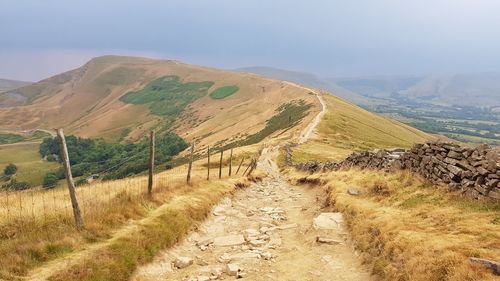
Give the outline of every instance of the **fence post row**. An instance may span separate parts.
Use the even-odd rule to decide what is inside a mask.
[[[67,148],[64,133],[62,128],[56,130],[58,136],[60,141],[62,155],[65,172],[65,176],[66,176],[69,193],[71,200],[73,212],[74,217],[77,230],[81,231],[84,227],[84,223],[81,214],[75,191],[75,187],[72,175],[71,169],[68,152]]]
[[[192,143],[190,156],[188,170],[187,178],[187,182],[188,184],[191,183],[191,174],[193,158],[195,142],[193,139],[193,143]]]
[[[251,162],[251,167],[249,172],[248,172],[247,176],[250,176],[252,172],[253,172],[257,165],[257,163],[255,159]]]
[[[155,132],[153,129],[150,133],[150,154],[149,169],[148,188],[148,194],[150,195],[152,194],[153,182],[154,165],[155,155]]]
[[[229,173],[228,173],[230,177],[232,174],[232,160],[233,152],[233,148],[231,148],[230,152],[229,167]]]
[[[221,179],[222,175],[222,164],[223,156],[223,152],[222,148],[220,152],[220,156],[219,171],[219,179]]]
[[[207,149],[207,159],[208,157],[207,164],[207,180],[211,179],[210,178],[210,147],[208,144]]]
[[[251,159],[250,163],[244,171],[243,174],[244,177],[246,173],[252,165],[253,163],[253,159]]]
[[[236,172],[235,175],[237,175],[242,165],[245,158],[243,157],[241,160]]]

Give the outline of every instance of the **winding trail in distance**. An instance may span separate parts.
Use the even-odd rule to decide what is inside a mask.
[[[324,100],[321,95],[315,92],[314,92],[320,103],[321,103],[322,107],[321,111],[317,114],[310,124],[304,129],[300,136],[298,140],[298,144],[300,144],[304,143],[308,140],[309,140],[318,124],[319,124],[324,114],[326,113],[327,109],[326,104]]]

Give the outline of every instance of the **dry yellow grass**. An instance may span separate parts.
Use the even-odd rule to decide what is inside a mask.
[[[224,186],[223,190],[229,190],[226,182],[232,183],[235,176],[238,160],[244,154],[247,159],[244,166],[248,165],[250,158],[256,156],[254,147],[234,151],[233,179],[228,179],[227,154],[224,158],[225,162],[222,181],[218,181],[218,169],[212,167],[210,182],[206,181],[206,159],[194,162],[191,185],[186,185],[186,165],[156,174],[153,198],[146,196],[147,177],[143,176],[114,181],[91,184],[77,188],[77,195],[86,226],[85,231],[79,233],[75,230],[68,193],[64,186],[50,190],[36,189],[16,192],[3,190],[0,195],[0,278],[10,279],[27,274],[34,267],[45,267],[48,262],[57,258],[77,253],[91,244],[104,241],[113,237],[128,225],[133,224],[135,220],[150,216],[156,208],[190,192],[196,192],[199,188],[214,187],[213,182],[219,182],[218,186]],[[215,198],[207,197],[206,204],[212,204]],[[240,178],[243,171],[241,170],[239,174]]]
[[[367,263],[372,264],[373,272],[386,280],[497,280],[490,271],[469,262],[468,257],[478,257],[500,261],[500,204],[496,202],[482,202],[464,198],[428,184],[421,178],[404,171],[392,173],[354,169],[345,171],[322,173],[310,175],[289,171],[295,180],[303,177],[319,178],[325,191],[328,195],[326,200],[345,216],[353,238]],[[356,188],[362,193],[358,196],[352,196],[346,193],[348,188]]]

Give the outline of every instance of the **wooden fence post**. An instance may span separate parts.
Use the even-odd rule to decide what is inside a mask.
[[[191,174],[193,158],[195,142],[194,139],[191,148],[189,163],[188,167],[187,182],[189,185],[191,182]]]
[[[63,129],[57,129],[57,134],[59,138],[60,142],[61,150],[67,183],[70,197],[72,205],[73,213],[77,230],[79,231],[83,230],[84,226],[84,222],[81,213],[79,205],[77,199],[75,190],[75,186],[72,175],[68,152],[67,148],[64,134]]]
[[[250,162],[250,163],[247,167],[243,173],[243,176],[245,176],[245,174],[252,165],[254,160],[252,158]]]
[[[222,164],[223,156],[223,152],[222,148],[220,152],[220,156],[219,171],[219,179],[221,179],[222,175]]]
[[[250,176],[252,172],[253,172],[257,165],[257,161],[254,159],[251,166],[250,171],[249,171],[247,176]]]
[[[239,165],[235,174],[237,175],[240,169],[245,158],[243,157],[241,160]]]
[[[152,194],[153,182],[154,165],[155,159],[155,132],[153,129],[150,133],[150,154],[149,169],[148,188],[148,194],[150,195]]]
[[[229,177],[231,177],[232,173],[232,159],[233,153],[233,149],[232,147],[230,151],[229,166]]]
[[[207,156],[208,154],[207,159],[208,159],[207,162],[207,180],[211,179],[210,178],[210,147],[208,144],[207,152]]]

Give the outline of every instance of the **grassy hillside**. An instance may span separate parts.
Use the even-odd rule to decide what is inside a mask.
[[[15,102],[10,107],[0,108],[0,128],[10,130],[63,127],[67,133],[89,138],[102,138],[112,141],[137,140],[152,128],[170,128],[189,142],[196,138],[201,150],[208,144],[232,142],[243,139],[264,129],[267,121],[277,114],[277,109],[292,100],[302,100],[312,106],[303,122],[297,123],[298,127],[288,133],[296,134],[319,109],[318,100],[308,90],[281,82],[249,74],[230,72],[184,64],[176,61],[160,60],[132,57],[105,56],[96,58],[79,68],[16,90]],[[0,94],[0,100],[8,96]]]
[[[317,135],[309,142],[296,148],[294,152],[294,160],[301,162],[314,159],[319,160],[338,160],[344,158],[353,151],[360,150],[370,150],[380,148],[409,147],[415,143],[419,143],[432,138],[432,136],[399,122],[367,111],[355,105],[336,97],[325,94],[323,97],[327,107],[327,111],[317,128]]]

